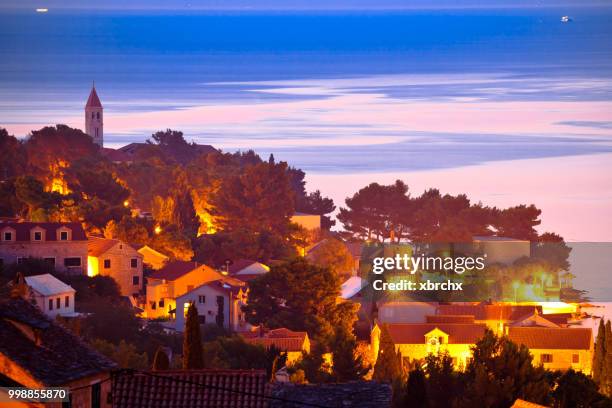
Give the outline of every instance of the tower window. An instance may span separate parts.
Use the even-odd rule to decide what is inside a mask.
[[[92,111],[91,118],[94,119],[95,115],[94,111],[93,113]]]
[[[95,137],[98,137],[98,129],[96,126],[95,131]]]
[[[100,119],[100,114],[98,111],[96,114],[96,119],[100,120],[98,119]]]

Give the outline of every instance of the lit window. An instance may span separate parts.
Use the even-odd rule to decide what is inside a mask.
[[[543,363],[552,363],[553,361],[553,355],[551,354],[541,354],[540,358],[540,362]]]

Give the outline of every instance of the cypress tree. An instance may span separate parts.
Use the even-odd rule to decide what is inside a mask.
[[[427,408],[429,404],[428,403],[427,388],[425,374],[418,364],[409,374],[406,386],[403,406],[418,408]]]
[[[165,352],[160,346],[155,353],[153,364],[153,368],[152,366],[153,371],[164,371],[169,369],[170,367],[170,363],[168,355]]]
[[[402,369],[401,354],[395,350],[395,346],[386,325],[381,326],[380,345],[378,355],[374,368],[373,379],[382,382],[392,382],[402,377]]]
[[[606,324],[605,333],[605,352],[603,361],[602,374],[602,386],[600,392],[607,396],[612,396],[612,329],[612,325],[609,319]]]
[[[366,375],[371,367],[364,364],[362,356],[356,354],[356,347],[357,345],[355,337],[345,329],[341,328],[336,333],[333,348],[333,374],[337,382],[342,382],[360,380]]]
[[[203,349],[200,330],[200,326],[198,316],[197,309],[193,303],[191,303],[188,309],[186,319],[183,346],[183,369],[199,369],[203,368]]]
[[[593,358],[592,376],[594,381],[599,385],[601,384],[602,376],[602,370],[605,362],[606,350],[606,332],[605,323],[603,319],[601,319],[595,344]]]

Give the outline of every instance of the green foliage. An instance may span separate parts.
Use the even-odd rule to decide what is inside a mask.
[[[193,303],[189,307],[187,313],[184,332],[183,355],[183,369],[200,369],[204,367],[203,353],[199,321],[197,309]]]
[[[351,273],[355,267],[355,265],[352,254],[349,251],[346,245],[340,240],[333,238],[327,238],[316,246],[308,255],[308,259],[313,263],[321,267],[325,267],[345,278],[351,275]]]
[[[286,353],[274,347],[266,348],[260,345],[247,343],[241,336],[221,336],[212,341],[204,343],[205,367],[209,368],[238,369],[265,369],[268,375],[271,376],[275,367],[279,368],[285,365],[286,359]]]
[[[170,367],[170,361],[165,351],[160,347],[156,351],[153,363],[152,370],[155,371],[165,371],[169,369]]]
[[[599,324],[597,336],[595,340],[592,369],[592,377],[596,384],[600,385],[605,382],[605,374],[606,376],[605,368],[606,356],[608,351],[607,349],[605,320],[601,319]]]
[[[351,332],[356,316],[358,305],[351,302],[336,302],[339,295],[341,283],[337,275],[332,272],[327,268],[323,268],[313,265],[301,258],[293,261],[272,267],[270,272],[250,282],[249,302],[243,309],[246,314],[246,318],[251,324],[258,325],[262,324],[270,328],[286,327],[292,330],[307,331],[310,337],[323,342],[327,347],[330,343],[336,329],[342,327]]]
[[[82,330],[82,335],[87,338],[92,338],[102,339],[117,344],[122,340],[131,343],[135,343],[139,338],[140,323],[133,310],[130,306],[120,303],[99,297],[92,297],[89,301],[86,309],[89,314],[83,319],[81,324]]]
[[[429,403],[426,379],[424,372],[418,364],[414,369],[409,372],[408,378],[404,392],[402,406],[409,408],[429,408]]]
[[[336,332],[332,348],[333,357],[332,372],[335,381],[342,382],[362,380],[369,371],[371,367],[366,365],[363,360],[362,356],[356,353],[357,342],[353,334],[347,331],[343,328],[339,328]]]
[[[9,135],[7,130],[3,128],[0,128],[0,181],[19,176],[24,173],[26,161],[25,151],[21,142],[16,137]]]
[[[381,329],[380,340],[378,355],[376,362],[374,366],[373,379],[382,382],[392,382],[395,380],[401,380],[403,377],[403,370],[401,353],[395,349],[395,345],[390,335],[386,325],[382,325]]]
[[[102,339],[93,339],[90,343],[96,350],[105,355],[117,363],[122,368],[126,368],[140,370],[148,370],[149,368],[148,358],[146,353],[138,353],[135,346],[122,340],[116,345]]]
[[[559,408],[612,407],[612,400],[599,393],[597,385],[590,377],[580,372],[570,369],[563,373],[558,371],[552,374],[553,379],[552,392],[552,396],[554,400],[554,407]]]
[[[454,371],[452,357],[447,353],[440,353],[436,355],[430,354],[426,357],[425,362],[426,366],[425,371],[427,378],[427,395],[429,398],[429,407],[436,408],[444,408],[448,406],[450,401],[454,401],[460,394],[458,391],[458,373]]]
[[[145,221],[136,217],[125,216],[118,221],[112,220],[107,223],[104,229],[104,234],[106,238],[113,239],[117,239],[129,243],[140,243],[142,244],[150,242],[149,228],[152,227]]]
[[[303,371],[306,380],[311,383],[321,383],[330,382],[333,378],[329,371],[330,371],[324,358],[325,350],[324,346],[318,342],[314,342],[309,353],[303,352],[302,357],[295,365],[295,372]]]
[[[302,194],[296,193],[296,211],[311,214],[321,215],[321,228],[328,231],[337,223],[325,214],[331,214],[336,208],[332,199],[322,196],[320,191],[317,190],[308,194]]]

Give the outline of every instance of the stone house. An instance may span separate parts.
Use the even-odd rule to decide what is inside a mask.
[[[19,263],[26,258],[40,258],[53,265],[57,271],[72,274],[84,274],[87,260],[87,237],[80,223],[37,222],[0,223],[0,264]]]
[[[75,316],[75,291],[71,286],[66,284],[50,274],[43,274],[41,275],[29,276],[24,278],[26,283],[30,289],[30,298],[35,305],[49,317],[54,318],[59,315],[66,317],[70,317]]]
[[[245,331],[251,327],[246,322],[241,307],[247,303],[247,288],[245,283],[237,279],[223,276],[219,279],[206,282],[176,298],[176,304],[175,327],[176,331],[183,332],[185,325],[185,318],[189,305],[193,303],[196,307],[201,324],[213,323],[220,324],[222,321],[222,326],[233,331]]]
[[[142,292],[143,286],[143,256],[128,244],[118,240],[93,237],[90,237],[88,244],[88,276],[95,276],[99,274],[103,276],[110,276],[118,283],[122,296],[137,296]]]
[[[303,352],[309,353],[311,348],[310,341],[307,333],[300,331],[294,331],[284,328],[279,328],[266,331],[255,330],[241,334],[248,343],[261,345],[267,348],[273,346],[287,353],[287,359],[286,364],[289,366],[294,364],[302,358]]]
[[[145,317],[152,318],[170,317],[176,312],[176,299],[184,294],[205,283],[222,279],[223,275],[215,270],[206,265],[190,261],[174,261],[166,264],[164,267],[147,277],[146,292]]]

